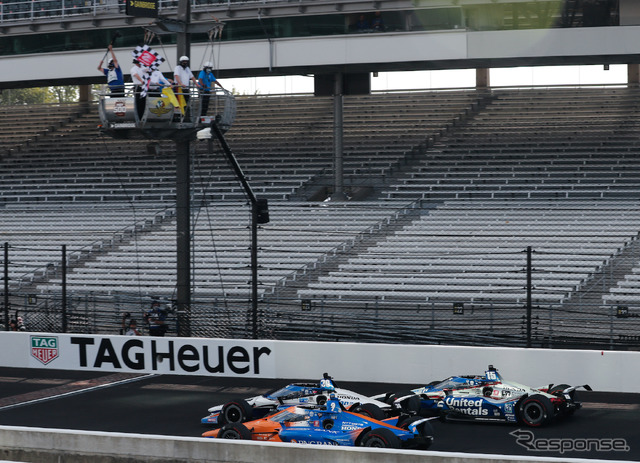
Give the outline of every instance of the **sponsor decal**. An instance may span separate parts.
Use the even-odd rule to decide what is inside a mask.
[[[114,104],[114,109],[113,109],[115,117],[116,116],[123,117],[126,115],[127,109],[125,101],[121,100],[117,100]]]
[[[536,438],[532,431],[518,429],[509,433],[516,438],[516,443],[529,451],[546,452],[554,452],[562,454],[569,452],[630,452],[630,447],[624,438]]]
[[[154,105],[149,108],[149,111],[153,114],[157,116],[161,116],[166,114],[170,112],[173,108],[172,106],[170,107],[166,105],[164,99],[162,98],[157,98]]]
[[[272,353],[271,349],[265,346],[246,347],[239,345],[223,345],[209,344],[195,345],[171,340],[163,342],[154,340],[135,338],[115,345],[110,338],[101,338],[78,336],[72,336],[69,343],[76,348],[75,353],[80,368],[108,368],[127,371],[167,371],[182,373],[223,374],[230,373],[237,375],[259,375],[261,370],[261,361],[267,359]]]
[[[328,442],[315,440],[299,439],[292,439],[291,442],[294,443],[304,444],[323,445],[327,445],[336,446],[340,444],[333,442]]]
[[[364,428],[362,424],[343,423],[342,428],[341,426],[342,431],[350,431],[360,429]]]
[[[489,413],[488,409],[482,409],[483,403],[483,399],[481,398],[476,399],[449,397],[444,398],[444,402],[448,407],[452,408],[461,413],[474,416],[487,416]]]
[[[35,358],[43,364],[46,365],[57,358],[59,357],[58,338],[55,336],[31,336],[31,356]]]

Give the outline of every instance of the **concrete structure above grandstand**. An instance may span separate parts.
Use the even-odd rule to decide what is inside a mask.
[[[205,24],[215,18],[226,23],[222,37],[214,43],[217,74],[224,78],[245,76],[342,73],[358,75],[359,86],[368,73],[379,71],[478,68],[533,65],[576,64],[631,64],[630,81],[638,82],[637,64],[640,59],[640,5],[631,0],[582,2],[571,1],[477,0],[421,0],[375,1],[353,0],[311,1],[226,1],[192,5],[193,24]],[[113,1],[89,3],[55,8],[56,2],[35,0],[27,10],[11,10],[17,3],[3,3],[0,13],[0,57],[3,69],[20,69],[19,79],[12,73],[0,73],[0,88],[63,84],[88,84],[103,82],[95,67],[112,35],[117,31],[124,36],[115,46],[122,63],[130,50],[141,41],[150,19],[126,16],[121,5]],[[198,67],[210,56],[212,43],[202,34],[193,34],[191,54],[193,69]],[[383,33],[359,28],[355,25],[361,12],[370,15],[379,10],[388,25]],[[169,72],[175,62],[175,42],[168,38],[154,44],[169,60],[162,71]],[[160,16],[174,22],[177,2],[160,1]]]

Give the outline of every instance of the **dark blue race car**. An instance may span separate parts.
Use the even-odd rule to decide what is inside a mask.
[[[435,381],[421,388],[414,389],[410,392],[417,395],[421,398],[419,413],[424,416],[439,416],[446,420],[453,419],[521,423],[528,426],[537,427],[550,423],[554,418],[571,415],[582,406],[576,399],[575,392],[577,388],[592,389],[587,385],[572,387],[566,384],[552,385],[538,388],[534,388],[511,381],[505,381],[495,368],[491,364],[484,375],[453,376],[441,381]]]

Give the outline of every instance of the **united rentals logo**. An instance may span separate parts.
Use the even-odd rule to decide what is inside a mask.
[[[58,338],[54,336],[31,336],[31,355],[45,365],[46,365],[55,359],[59,356]]]

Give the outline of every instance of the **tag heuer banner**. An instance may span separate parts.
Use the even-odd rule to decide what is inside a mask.
[[[126,0],[126,14],[131,16],[144,17],[149,17],[156,18],[158,15],[158,0]]]

